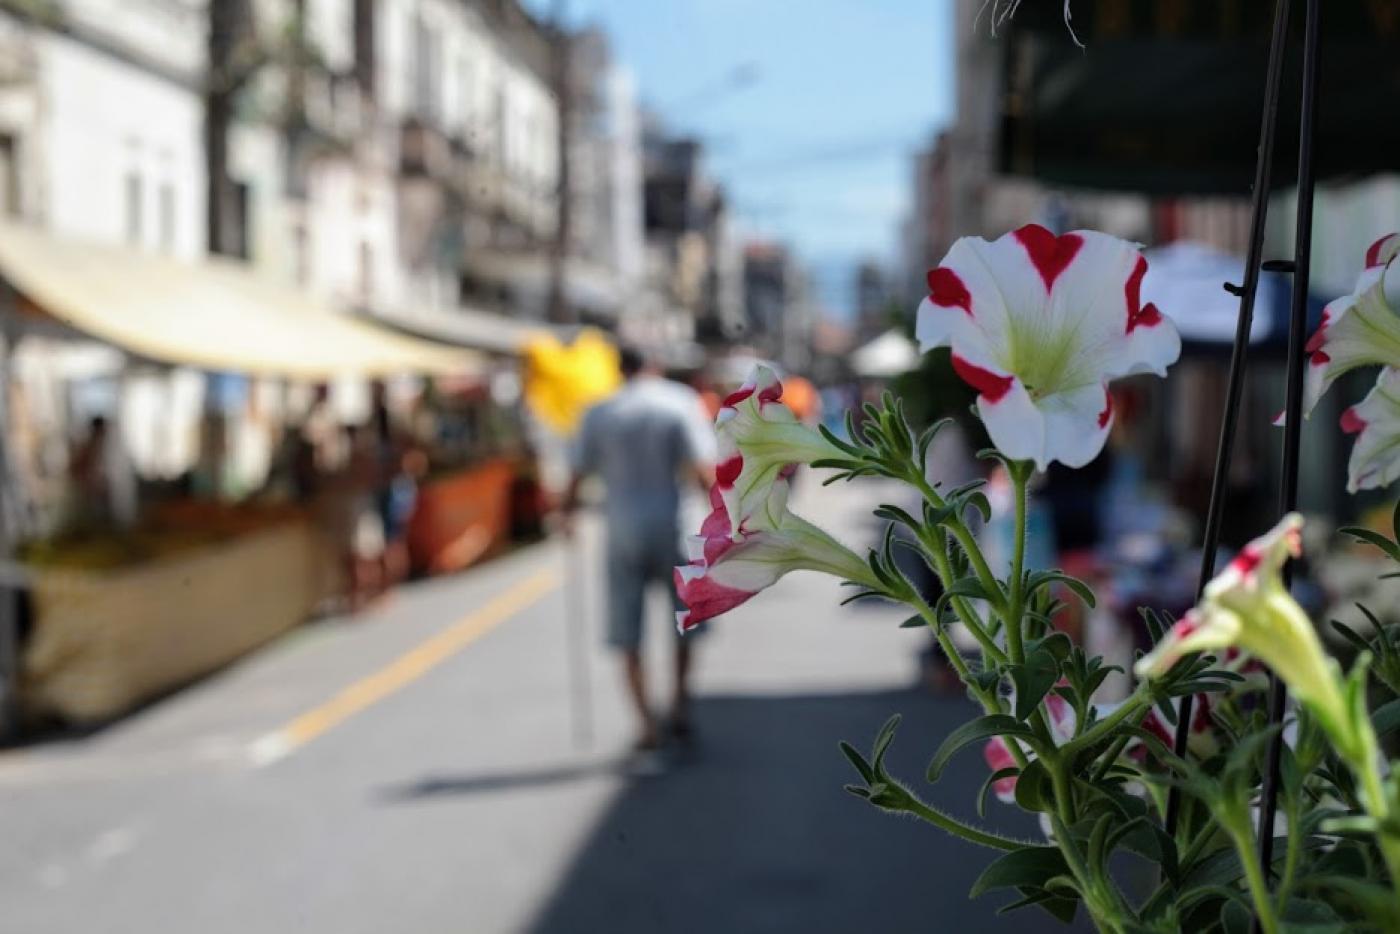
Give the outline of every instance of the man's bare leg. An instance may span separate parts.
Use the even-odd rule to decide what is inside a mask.
[[[671,712],[671,726],[678,739],[687,739],[690,735],[690,697],[689,680],[692,657],[692,646],[686,639],[682,638],[676,644],[674,658],[674,691]]]
[[[624,667],[629,696],[638,715],[641,727],[639,747],[651,747],[657,745],[659,738],[655,717],[648,703],[647,698],[644,670],[640,650],[633,648],[624,651]]]

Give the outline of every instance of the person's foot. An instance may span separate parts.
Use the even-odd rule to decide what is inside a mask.
[[[626,761],[624,768],[627,774],[634,777],[653,777],[663,774],[666,770],[666,761],[659,742],[653,737],[644,737],[635,744]]]
[[[672,714],[667,723],[667,738],[674,742],[680,747],[687,750],[693,748],[696,742],[696,734],[693,723],[687,714]]]

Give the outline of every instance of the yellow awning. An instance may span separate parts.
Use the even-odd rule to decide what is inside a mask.
[[[216,257],[192,263],[130,249],[52,236],[26,226],[0,223],[0,275],[41,311],[78,330],[146,358],[208,370],[320,380],[343,375],[460,374],[481,369],[480,355],[403,335],[341,313],[303,292],[265,280],[242,264]]]

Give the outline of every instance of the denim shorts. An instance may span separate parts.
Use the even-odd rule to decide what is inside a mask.
[[[659,584],[665,587],[676,610],[685,609],[674,588],[673,568],[686,562],[679,549],[677,532],[673,525],[651,529],[629,526],[625,529],[614,525],[609,528],[606,554],[607,568],[607,643],[615,648],[634,649],[640,646],[643,637],[647,584]],[[703,629],[703,625],[686,633],[686,638]],[[675,624],[672,618],[667,624],[675,631]]]

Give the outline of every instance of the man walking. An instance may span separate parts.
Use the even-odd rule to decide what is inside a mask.
[[[698,395],[688,387],[666,379],[637,349],[622,347],[619,360],[625,384],[616,394],[586,412],[576,445],[573,474],[562,506],[567,518],[576,509],[579,486],[588,475],[600,474],[606,488],[608,626],[607,641],[622,654],[627,688],[642,726],[635,748],[640,756],[649,757],[660,748],[663,732],[648,701],[641,651],[646,584],[659,581],[673,592],[672,568],[684,563],[680,547],[680,513],[683,483],[696,483],[705,491],[714,483],[715,440]],[[690,636],[676,636],[673,699],[666,727],[671,737],[683,743],[691,738],[688,683],[691,655]]]

